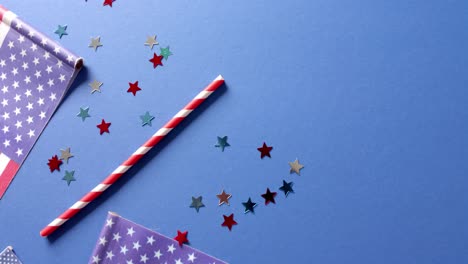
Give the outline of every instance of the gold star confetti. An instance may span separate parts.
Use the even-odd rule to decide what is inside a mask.
[[[101,92],[100,88],[103,84],[103,83],[96,80],[95,80],[91,83],[89,83],[89,85],[92,89],[91,93],[93,94],[93,93],[97,91],[98,92],[100,93]]]
[[[94,49],[96,52],[98,47],[102,47],[103,46],[101,42],[100,41],[100,36],[99,36],[95,38],[91,38],[91,44],[90,42],[89,47]]]
[[[60,150],[61,153],[60,160],[65,160],[67,163],[68,165],[68,159],[74,156],[70,152],[70,147],[69,147],[64,150]]]
[[[156,40],[156,35],[152,35],[154,36],[148,36],[146,42],[144,44],[145,46],[149,46],[152,50],[154,45],[159,45],[159,44]]]
[[[298,159],[296,158],[297,159],[293,162],[289,162],[290,169],[290,173],[294,173],[293,172],[297,174],[298,175],[300,175],[300,170],[305,167],[303,165],[299,163]]]

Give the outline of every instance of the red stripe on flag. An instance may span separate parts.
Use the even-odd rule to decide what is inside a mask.
[[[12,160],[10,160],[7,165],[3,171],[4,172],[0,172],[0,199],[2,198],[4,194],[10,183],[16,174],[16,173],[19,169],[19,164],[18,164]]]
[[[0,21],[4,20],[3,19],[3,14],[8,11],[6,8],[1,5],[0,6]]]

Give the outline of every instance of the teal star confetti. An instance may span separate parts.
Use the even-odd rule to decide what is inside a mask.
[[[284,192],[286,197],[287,197],[289,193],[294,193],[294,190],[292,188],[293,182],[289,182],[289,183],[284,180],[283,181],[283,186],[282,186],[278,189]]]
[[[148,111],[146,111],[146,113],[144,115],[140,116],[140,118],[142,121],[142,126],[143,126],[147,125],[152,126],[152,122],[151,122],[155,117],[150,115]]]
[[[251,198],[249,197],[248,201],[244,203],[242,203],[245,208],[244,214],[245,213],[251,212],[254,213],[254,206],[255,208],[257,204],[251,201]]]
[[[225,147],[231,146],[230,145],[227,141],[228,137],[227,136],[221,137],[217,136],[218,144],[214,146],[216,147],[220,147],[223,152],[224,152]]]
[[[197,212],[199,212],[199,208],[204,207],[206,206],[202,203],[202,196],[200,196],[196,198],[194,197],[192,197],[192,202],[190,206],[190,208],[195,208]]]
[[[89,112],[89,107],[84,108],[84,109],[80,107],[80,111],[77,115],[77,117],[81,117],[83,122],[84,121],[86,121],[84,120],[88,117],[91,117],[88,112]]]
[[[60,39],[65,35],[68,35],[67,31],[66,33],[67,25],[63,26],[59,25],[58,26],[57,30],[54,33],[58,35]]]
[[[72,172],[66,171],[65,172],[65,176],[61,179],[67,181],[68,186],[70,185],[71,181],[76,181],[76,179],[74,177],[74,172],[76,171],[70,171]]]
[[[163,56],[165,60],[167,60],[169,56],[173,55],[173,54],[169,49],[171,48],[168,46],[165,48],[160,48],[161,52],[160,55]]]

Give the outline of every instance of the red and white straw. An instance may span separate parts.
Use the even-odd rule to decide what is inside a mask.
[[[208,97],[224,83],[224,78],[220,75],[202,91],[188,104],[181,110],[168,122],[161,128],[126,160],[119,166],[104,180],[88,193],[53,221],[40,232],[40,235],[45,237],[51,234],[62,225],[76,214],[87,205],[99,196],[122,176],[146,154],[150,150],[155,146],[173,129]]]

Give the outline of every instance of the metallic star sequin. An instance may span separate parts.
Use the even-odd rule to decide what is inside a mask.
[[[103,46],[101,42],[100,41],[100,36],[99,36],[95,38],[91,38],[91,44],[90,42],[89,47],[94,49],[96,52],[98,47],[102,47]]]
[[[152,35],[154,36],[148,36],[146,42],[144,44],[145,46],[149,46],[152,50],[154,45],[159,45],[159,44],[156,40],[156,35]]]
[[[271,156],[270,152],[272,151],[273,147],[271,146],[267,146],[265,142],[264,142],[262,146],[262,147],[257,148],[257,149],[261,154],[261,159],[262,159],[266,156],[270,158],[271,158]]]
[[[197,212],[199,212],[199,208],[204,207],[206,206],[202,203],[202,196],[200,196],[196,198],[194,197],[192,197],[192,202],[190,206],[190,208],[195,208]]]
[[[75,171],[65,171],[65,176],[61,179],[67,181],[67,184],[70,185],[71,181],[76,181],[76,178],[75,180],[74,175]]]
[[[161,50],[160,55],[162,55],[163,56],[165,60],[167,60],[169,56],[173,55],[174,54],[170,51],[170,47],[168,46],[165,48],[160,48],[160,52]]]
[[[298,175],[300,175],[300,170],[305,167],[303,165],[299,163],[298,159],[296,158],[297,159],[293,162],[289,162],[290,169],[290,173],[294,173],[293,172],[297,174]]]
[[[65,35],[68,35],[67,31],[66,33],[67,25],[63,26],[59,25],[58,26],[57,30],[54,33],[58,35],[60,39]]]
[[[92,94],[97,91],[98,92],[100,93],[101,92],[100,88],[103,84],[103,83],[96,80],[92,81],[94,82],[89,83],[89,85],[92,89],[91,92]]]
[[[77,115],[77,117],[81,117],[82,119],[83,122],[87,117],[90,117],[89,112],[88,114],[89,110],[89,107],[83,108],[80,107],[80,111]]]
[[[232,214],[228,216],[224,215],[223,214],[224,221],[221,225],[225,227],[229,227],[227,228],[231,231],[233,226],[238,224],[234,219],[234,214]]]
[[[271,203],[275,204],[275,199],[273,198],[275,198],[277,194],[276,192],[271,192],[268,187],[266,193],[261,195],[265,200],[265,205],[268,205],[271,201]]]
[[[61,153],[60,160],[65,160],[67,163],[68,165],[68,159],[72,157],[74,157],[73,154],[70,153],[70,147],[69,147],[64,150],[60,150]]]
[[[283,181],[283,186],[282,186],[278,189],[284,192],[286,197],[287,197],[289,193],[294,193],[294,190],[292,188],[293,182],[289,182],[289,183],[284,180]]]
[[[230,199],[232,195],[225,192],[225,190],[223,190],[221,194],[215,195],[217,196],[219,200],[219,204],[217,205],[222,206],[220,205],[225,204],[229,205],[229,199]]]
[[[146,113],[144,115],[140,116],[140,118],[142,121],[142,126],[143,126],[147,125],[152,126],[152,122],[151,122],[155,117],[150,115],[148,111],[146,111]]]
[[[244,213],[246,213],[250,212],[255,213],[254,211],[254,207],[258,206],[257,205],[256,203],[252,202],[250,196],[248,200],[248,201],[244,203],[242,203],[245,208]]]
[[[224,151],[225,147],[227,147],[231,145],[227,142],[228,138],[227,136],[221,137],[218,136],[217,138],[218,144],[214,146],[217,147],[221,148],[222,151]]]

